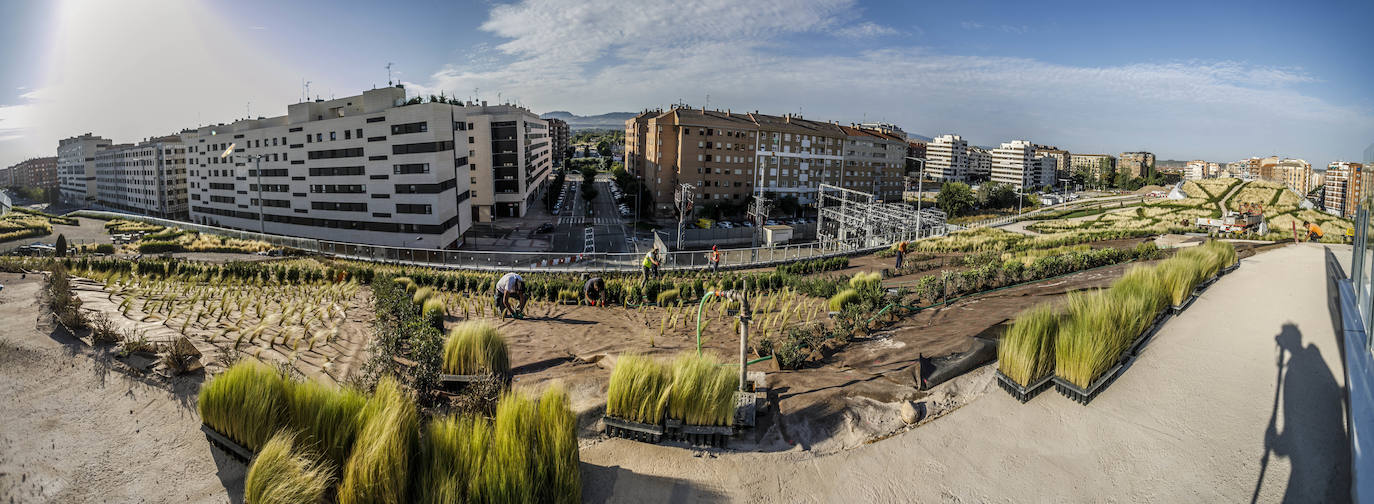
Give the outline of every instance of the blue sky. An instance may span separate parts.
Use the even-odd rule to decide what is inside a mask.
[[[1228,161],[1259,154],[1302,157],[1321,167],[1334,159],[1356,159],[1374,137],[1374,45],[1369,32],[1374,2],[892,2],[845,0],[711,0],[432,2],[119,0],[0,1],[0,167],[33,155],[52,155],[58,138],[90,131],[122,142],[246,116],[279,115],[302,95],[302,80],[309,80],[311,96],[343,96],[386,83],[388,61],[395,77],[415,93],[445,92],[492,101],[517,100],[538,112],[565,110],[580,114],[638,110],[680,102],[737,110],[802,113],[807,118],[848,122],[882,119],[924,136],[955,132],[982,146],[1022,138],[1086,153],[1149,149],[1163,158]]]

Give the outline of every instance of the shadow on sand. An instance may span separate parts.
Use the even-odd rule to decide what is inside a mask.
[[[715,491],[681,479],[638,474],[618,466],[605,467],[583,462],[581,466],[582,470],[583,502],[638,502],[671,503],[725,502],[727,497]]]

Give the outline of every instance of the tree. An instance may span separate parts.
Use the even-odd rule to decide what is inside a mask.
[[[981,185],[978,190],[975,199],[976,204],[982,208],[1007,208],[1016,204],[1016,195],[1013,189],[1009,184],[997,182],[988,182]]]
[[[794,195],[789,194],[778,199],[778,209],[785,214],[793,215],[794,217],[800,213],[801,209],[798,198]]]
[[[944,183],[936,197],[936,205],[949,216],[953,217],[962,214],[974,206],[976,199],[969,185],[961,182]]]
[[[64,234],[59,234],[56,240],[55,245],[55,255],[59,257],[65,257],[67,253],[68,244]]]
[[[1123,171],[1123,172],[1116,173],[1112,184],[1111,185],[1117,188],[1121,189],[1125,189],[1130,185],[1131,177],[1129,173]]]
[[[611,150],[610,143],[605,139],[599,141],[596,145],[596,149],[599,154],[604,157],[609,157],[611,154]]]

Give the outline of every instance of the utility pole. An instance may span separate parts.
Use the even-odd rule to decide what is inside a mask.
[[[683,247],[683,237],[685,221],[692,211],[694,204],[694,186],[684,183],[679,185],[675,193],[675,202],[678,212],[678,224],[677,247],[680,251]]]
[[[747,213],[754,219],[755,227],[753,235],[753,247],[758,247],[758,235],[762,233],[762,229],[768,217],[771,208],[771,204],[770,200],[760,193],[756,193]]]

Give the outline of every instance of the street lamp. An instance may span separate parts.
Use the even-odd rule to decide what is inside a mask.
[[[265,234],[264,207],[264,203],[262,195],[262,187],[260,163],[263,157],[262,153],[252,155],[244,154],[240,156],[247,160],[252,160],[254,163],[254,171],[256,172],[258,208],[259,212],[260,234]],[[231,143],[228,147],[219,157],[222,159],[231,159],[234,155],[234,150],[237,143]]]
[[[918,196],[917,207],[918,213],[921,209],[921,205],[923,201],[923,184],[925,164],[925,159],[916,157],[906,156],[905,159],[919,162],[920,166],[918,170]]]

